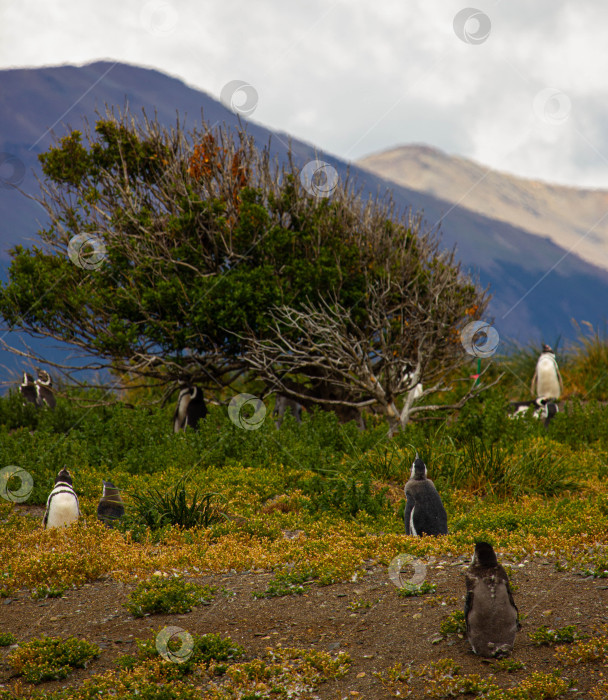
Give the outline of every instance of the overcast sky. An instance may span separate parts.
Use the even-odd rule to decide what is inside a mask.
[[[223,86],[234,79],[247,82],[258,92],[252,119],[266,126],[279,129],[349,160],[407,143],[424,143],[521,176],[580,186],[608,188],[608,3],[603,0],[470,0],[471,6],[458,0],[156,0],[7,1],[0,2],[0,64],[1,68],[87,62],[99,59],[110,59],[160,69],[219,99]]]

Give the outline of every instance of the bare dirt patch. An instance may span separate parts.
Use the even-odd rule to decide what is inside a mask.
[[[427,568],[427,582],[438,584],[436,593],[422,597],[400,598],[384,567],[371,562],[362,580],[323,587],[312,586],[303,596],[255,599],[252,593],[264,591],[273,575],[249,572],[187,578],[219,588],[213,602],[184,615],[154,615],[135,620],[122,605],[133,587],[110,580],[100,581],[67,591],[62,598],[34,601],[26,590],[0,602],[1,630],[13,633],[20,642],[42,635],[66,637],[72,635],[97,643],[103,653],[85,669],[74,672],[67,681],[45,683],[44,687],[53,690],[78,683],[92,675],[115,667],[119,656],[136,651],[135,638],[149,638],[165,625],[176,625],[196,634],[217,633],[228,635],[245,648],[247,659],[262,655],[267,647],[292,646],[332,652],[345,650],[353,661],[346,677],[324,684],[318,693],[321,698],[355,697],[374,698],[392,697],[374,674],[397,664],[419,666],[450,657],[462,667],[462,673],[494,674],[494,683],[508,688],[535,671],[547,672],[557,667],[552,647],[535,647],[527,635],[543,624],[555,629],[574,624],[580,633],[592,634],[608,621],[608,587],[604,580],[585,579],[570,573],[556,571],[553,562],[536,559],[514,566],[515,600],[524,619],[511,659],[525,663],[525,669],[509,673],[471,653],[467,640],[453,636],[438,642],[440,624],[447,615],[463,608],[465,558],[443,558]],[[575,682],[569,697],[587,697],[588,691],[596,685],[603,667],[598,663],[564,669],[563,674]],[[0,687],[11,687],[13,679],[6,659],[10,649],[1,649],[0,654]]]

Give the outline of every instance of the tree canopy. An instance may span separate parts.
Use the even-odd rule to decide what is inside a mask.
[[[186,134],[179,123],[167,130],[156,121],[106,113],[91,129],[71,131],[41,155],[40,201],[51,224],[38,232],[41,246],[13,248],[8,283],[0,288],[0,312],[10,328],[67,342],[91,357],[90,367],[103,367],[169,385],[184,376],[209,388],[219,388],[244,371],[302,401],[355,407],[376,404],[388,415],[395,411],[395,400],[421,380],[437,391],[445,374],[466,360],[458,335],[464,323],[483,314],[489,299],[461,270],[452,252],[441,251],[436,233],[424,231],[420,216],[398,216],[389,202],[363,201],[348,181],[339,182],[328,196],[315,196],[292,159],[280,165],[271,158],[269,147],[258,149],[245,131],[229,132],[204,125]],[[72,369],[67,361],[60,368],[68,374]]]

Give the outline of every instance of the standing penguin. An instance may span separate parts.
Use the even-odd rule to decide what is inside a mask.
[[[426,464],[417,455],[412,465],[411,476],[404,489],[407,501],[404,516],[406,534],[416,536],[429,535],[433,536],[447,534],[447,515],[440,496],[431,480],[427,478]]]
[[[56,400],[52,388],[52,381],[48,372],[39,369],[37,371],[38,377],[36,381],[37,403],[40,406],[47,405],[49,408],[54,409],[56,405]]]
[[[498,562],[492,546],[484,542],[477,542],[473,559],[466,575],[466,587],[467,593],[464,612],[468,639],[474,653],[487,657],[507,656],[513,649],[516,633],[520,627],[517,608],[514,602],[507,574],[502,566]]]
[[[33,378],[28,372],[24,372],[22,382],[19,388],[20,392],[25,400],[25,401],[30,403],[37,404],[37,387],[36,383]]]
[[[552,348],[548,345],[544,344],[535,369],[531,384],[531,393],[540,398],[554,399],[556,402],[560,397],[563,390],[563,383],[557,362]]]
[[[27,402],[33,403],[40,407],[47,405],[50,409],[55,408],[56,400],[52,388],[52,381],[48,371],[37,369],[38,378],[35,381],[29,373],[24,372],[22,382],[19,388],[22,395]]]
[[[111,481],[103,481],[103,493],[97,508],[97,517],[108,527],[113,528],[114,522],[123,516],[125,511],[119,490]]]
[[[174,433],[184,430],[188,426],[196,429],[199,419],[203,419],[207,414],[207,409],[202,391],[199,387],[191,385],[185,382],[179,382],[181,389],[178,398],[176,409],[174,415]]]
[[[55,480],[55,485],[47,500],[46,509],[43,521],[44,528],[53,528],[65,526],[77,521],[80,514],[78,498],[72,486],[72,479],[68,470],[64,467],[59,473]]]

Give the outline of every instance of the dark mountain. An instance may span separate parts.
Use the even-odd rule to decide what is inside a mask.
[[[526,179],[495,170],[465,158],[447,154],[436,148],[413,144],[398,147],[370,155],[357,161],[358,165],[401,186],[437,197],[490,218],[502,221],[531,233],[547,237],[559,246],[567,250],[574,249],[578,256],[590,263],[608,269],[608,190],[579,188]]]
[[[12,186],[15,181],[25,193],[36,194],[38,186],[35,176],[40,171],[36,155],[48,149],[53,131],[58,137],[66,133],[66,127],[81,128],[84,116],[93,125],[96,111],[104,112],[105,106],[128,107],[133,115],[140,114],[142,108],[168,126],[175,124],[177,113],[187,129],[200,122],[201,110],[207,122],[237,126],[238,117],[212,97],[158,71],[119,63],[97,62],[80,67],[62,66],[0,71],[0,235],[0,278],[6,279],[9,260],[8,249],[17,243],[33,244],[38,228],[45,223],[45,213],[39,206]],[[323,152],[315,150],[313,146],[291,139],[295,162],[302,165],[316,157],[332,164],[343,177],[349,168],[364,196],[391,191],[398,207],[423,211],[429,226],[441,225],[445,247],[457,246],[458,257],[484,286],[490,284],[494,298],[490,309],[501,337],[552,341],[572,334],[571,319],[587,320],[596,325],[604,316],[604,301],[608,295],[608,272],[582,260],[549,240],[512,225],[450,203],[430,194],[401,186]],[[273,152],[281,159],[286,155],[291,137],[248,121],[247,129],[259,145],[266,145],[270,139]],[[22,366],[17,358],[1,353],[0,366],[14,368]],[[62,357],[68,350],[43,345],[51,357]]]

